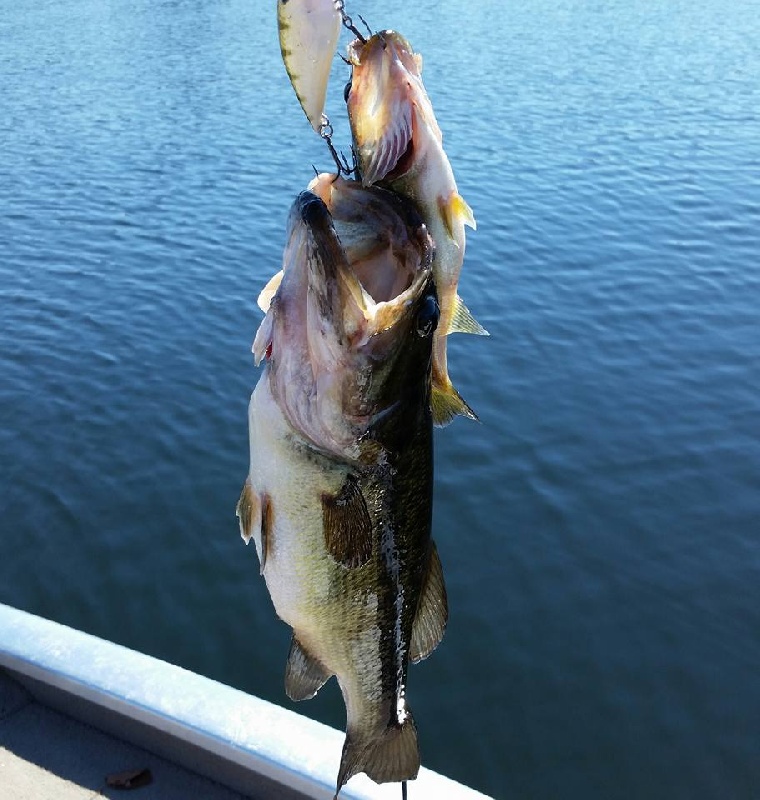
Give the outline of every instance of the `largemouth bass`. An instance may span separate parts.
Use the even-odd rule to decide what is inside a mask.
[[[439,313],[431,270],[432,245],[424,224],[410,205],[387,191],[323,174],[298,197],[291,211],[282,271],[254,342],[255,361],[266,363],[249,405],[250,471],[237,508],[243,540],[255,542],[262,573],[278,616],[294,629],[285,675],[286,694],[295,701],[313,697],[330,676],[336,675],[347,710],[346,734],[335,793],[355,774],[363,772],[378,783],[415,778],[420,762],[416,728],[406,698],[407,664],[427,657],[441,640],[447,620],[447,604],[441,565],[431,535],[433,471],[430,399],[432,340]]]
[[[457,286],[465,252],[465,225],[476,228],[473,213],[458,191],[451,166],[442,145],[442,134],[421,77],[422,60],[403,36],[393,31],[383,31],[364,41],[357,39],[349,47],[352,76],[347,101],[349,118],[362,181],[366,187],[379,183],[412,200],[420,212],[435,243],[434,273],[441,314],[434,342],[432,404],[436,424],[446,424],[459,414],[475,419],[476,415],[454,388],[448,374],[446,336],[454,330],[484,335],[488,333],[474,319],[457,294]]]

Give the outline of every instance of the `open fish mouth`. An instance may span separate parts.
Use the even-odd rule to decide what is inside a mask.
[[[409,349],[432,318],[437,325],[438,309],[432,277],[433,243],[421,219],[408,202],[383,189],[325,174],[314,179],[306,191],[300,194],[291,208],[282,271],[271,280],[258,302],[268,311],[257,333],[253,349],[257,363],[266,357],[274,395],[294,429],[322,450],[343,454],[360,433],[391,409],[403,392],[404,359],[412,358]]]
[[[367,189],[357,182],[323,174],[313,180],[308,191],[314,199],[308,200],[309,225],[315,238],[323,243],[325,257],[330,260],[332,273],[328,276],[314,273],[312,287],[315,294],[329,292],[333,281],[339,283],[345,332],[356,347],[365,344],[378,334],[388,330],[409,314],[414,300],[419,296],[430,277],[433,253],[432,242],[421,219],[411,206],[390,193],[378,188]],[[341,316],[339,308],[331,305],[336,318]],[[314,201],[322,202],[322,208],[317,212]],[[334,249],[336,241],[343,255]]]

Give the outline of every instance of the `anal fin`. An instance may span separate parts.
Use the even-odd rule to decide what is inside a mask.
[[[429,557],[415,618],[413,624],[410,648],[410,660],[416,663],[428,657],[442,640],[448,619],[448,605],[442,567],[435,543],[431,542]]]
[[[467,333],[476,335],[489,336],[489,332],[476,320],[459,295],[455,296],[454,309],[450,325],[446,334],[456,332]]]
[[[294,635],[292,639],[285,672],[285,692],[291,700],[298,701],[312,698],[332,675],[314,658],[305,651]]]

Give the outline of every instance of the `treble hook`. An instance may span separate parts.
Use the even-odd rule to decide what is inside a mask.
[[[338,178],[342,174],[349,176],[353,174],[356,170],[356,166],[350,167],[344,155],[338,153],[332,142],[333,128],[327,116],[323,115],[323,120],[319,130],[319,135],[326,143],[333,159],[336,165]]]
[[[342,18],[342,24],[360,40],[362,44],[366,43],[366,39],[354,25],[350,16],[346,13],[344,0],[335,0],[335,5]]]

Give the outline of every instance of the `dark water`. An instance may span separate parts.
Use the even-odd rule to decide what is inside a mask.
[[[348,10],[405,32],[425,57],[425,75],[463,195],[475,210],[479,230],[470,236],[460,291],[492,338],[453,337],[450,371],[483,424],[460,421],[438,434],[435,529],[448,583],[452,619],[443,646],[411,673],[410,692],[426,764],[500,798],[759,798],[760,778],[760,2],[622,2],[353,2]],[[246,404],[257,375],[248,349],[260,317],[254,300],[264,280],[278,268],[288,204],[329,157],[302,117],[279,59],[273,4],[240,0],[124,1],[18,0],[0,11],[0,600],[140,649],[285,705],[281,674],[290,636],[274,616],[254,555],[239,539],[233,508],[247,467]],[[333,686],[299,710],[342,727],[343,706]],[[345,69],[337,62],[331,107],[337,124]]]

